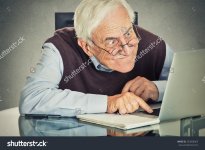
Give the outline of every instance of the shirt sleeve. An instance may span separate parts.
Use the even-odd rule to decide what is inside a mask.
[[[34,73],[28,76],[26,83],[23,89],[22,89],[20,97],[19,110],[21,114],[48,114],[66,116],[75,116],[79,114],[90,113],[101,113],[106,112],[107,106],[107,95],[90,94],[86,94],[81,92],[73,91],[67,89],[63,90],[59,89],[59,83],[63,75],[63,64],[62,59],[59,52],[55,46],[51,43],[45,43],[43,46],[42,56],[37,65],[35,69]]]
[[[166,46],[166,55],[165,60],[160,76],[159,81],[153,81],[157,87],[159,92],[159,96],[158,101],[162,101],[163,97],[166,87],[168,77],[170,69],[172,62],[174,52],[173,51],[167,43]]]

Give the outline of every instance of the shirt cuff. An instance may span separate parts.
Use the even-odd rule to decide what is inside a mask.
[[[153,81],[157,87],[158,89],[159,94],[159,98],[157,99],[158,103],[160,101],[162,101],[164,94],[167,82],[167,80],[162,80],[160,81]]]
[[[107,96],[105,95],[92,94],[88,94],[88,99],[87,112],[85,113],[105,113],[107,110]]]

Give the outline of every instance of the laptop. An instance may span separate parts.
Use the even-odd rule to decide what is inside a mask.
[[[166,88],[162,102],[160,111],[158,116],[146,114],[142,112],[136,111],[135,113],[123,115],[113,114],[86,114],[77,116],[80,120],[88,122],[117,128],[125,130],[140,127],[151,125],[159,123],[163,121],[176,120],[183,118],[194,116],[199,116],[205,114],[205,48],[200,50],[178,52],[174,54],[173,60],[170,71],[167,83]]]

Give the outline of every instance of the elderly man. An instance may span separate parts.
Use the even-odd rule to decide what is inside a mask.
[[[118,112],[121,114],[131,113],[135,111],[140,107],[151,114],[152,110],[147,103],[147,100],[158,101],[162,99],[165,88],[168,73],[172,58],[172,52],[162,39],[155,35],[138,26],[133,25],[135,17],[133,10],[125,0],[83,0],[76,9],[74,19],[74,28],[64,28],[56,31],[53,37],[49,38],[44,44],[42,57],[36,68],[36,72],[29,76],[26,84],[21,94],[20,105],[20,114],[49,114],[65,116],[75,116],[79,114],[90,113],[113,113]]]

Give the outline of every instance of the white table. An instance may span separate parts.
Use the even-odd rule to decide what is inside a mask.
[[[0,136],[20,136],[19,132],[18,119],[20,115],[19,116],[19,112],[18,107],[14,107],[16,108],[5,109],[7,110],[0,111]]]

